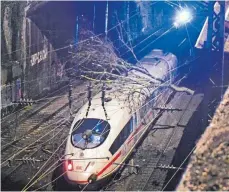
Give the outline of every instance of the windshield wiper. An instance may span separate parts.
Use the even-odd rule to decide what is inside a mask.
[[[84,148],[81,149],[84,150],[86,149],[89,142],[85,140]]]

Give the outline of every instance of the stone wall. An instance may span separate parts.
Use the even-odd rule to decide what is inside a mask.
[[[120,53],[127,51],[119,39],[120,32],[126,42],[131,41],[133,46],[142,38],[150,34],[159,27],[167,23],[168,12],[167,8],[161,8],[163,7],[161,2],[154,4],[156,2],[144,2],[122,1],[118,2],[94,1],[79,1],[55,2],[51,1],[43,2],[22,2],[6,2],[2,3],[1,23],[3,27],[2,40],[2,74],[1,78],[2,88],[2,103],[6,106],[21,98],[30,98],[34,99],[39,98],[65,84],[67,79],[63,70],[64,65],[68,58],[69,44],[76,43],[81,39],[80,30],[88,29],[92,31],[97,35],[110,38]]]

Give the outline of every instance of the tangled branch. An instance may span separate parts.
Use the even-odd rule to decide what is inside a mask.
[[[89,40],[79,44],[72,48],[71,53],[71,65],[76,69],[72,71],[72,75],[78,77],[92,81],[112,84],[112,86],[116,87],[116,91],[119,90],[119,91],[128,95],[128,100],[131,100],[137,93],[144,97],[146,97],[145,89],[146,90],[154,89],[161,86],[165,87],[169,87],[173,90],[180,92],[186,92],[193,95],[193,91],[186,88],[178,87],[173,84],[166,83],[164,79],[156,78],[146,69],[140,64],[134,65],[127,62],[121,58],[117,56],[114,48],[112,42],[108,40],[104,40],[96,36],[90,31],[84,31],[84,37],[89,38]],[[130,48],[131,53],[134,54],[133,49]],[[124,41],[119,33],[122,43]],[[128,48],[128,43],[124,45]]]

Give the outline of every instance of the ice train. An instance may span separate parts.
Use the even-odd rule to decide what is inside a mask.
[[[136,97],[132,98],[132,101],[128,100],[128,94],[124,91],[119,91],[112,87],[112,89],[106,91],[106,97],[109,98],[105,103],[105,107],[107,115],[106,117],[103,106],[101,104],[101,93],[93,97],[91,101],[91,106],[87,116],[85,115],[89,104],[87,102],[78,112],[75,117],[70,129],[65,151],[65,160],[63,166],[63,171],[66,172],[65,176],[65,180],[69,183],[83,187],[87,184],[87,189],[95,189],[105,181],[113,174],[122,167],[123,164],[141,139],[148,128],[157,111],[152,109],[153,106],[162,105],[164,104],[169,95],[169,90],[166,86],[155,89],[145,90],[145,99],[141,98],[139,103],[139,96],[136,91]],[[162,79],[167,82],[172,82],[176,75],[177,60],[176,56],[171,53],[165,53],[160,50],[154,50],[140,61],[142,66],[149,71],[152,76]],[[140,75],[149,78],[142,73],[134,71],[129,73],[129,76]]]

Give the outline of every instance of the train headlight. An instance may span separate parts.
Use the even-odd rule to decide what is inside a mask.
[[[68,160],[67,163],[67,169],[68,171],[72,171],[73,169],[73,164],[72,160]]]
[[[181,8],[176,14],[174,23],[173,23],[175,27],[180,27],[178,26],[184,25],[192,21],[193,17],[193,16],[190,10],[189,10],[185,8]]]

